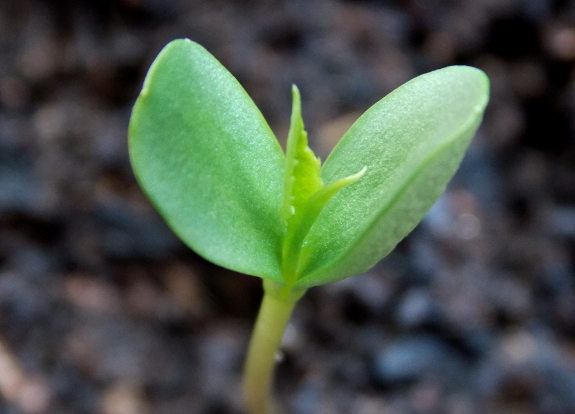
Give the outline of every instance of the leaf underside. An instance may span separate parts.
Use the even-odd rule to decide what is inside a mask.
[[[320,169],[320,163],[308,146],[297,88],[293,89],[294,104],[286,157],[259,111],[233,76],[206,50],[190,40],[176,40],[166,46],[152,65],[133,111],[129,133],[130,156],[136,176],[149,197],[178,236],[199,254],[219,265],[241,272],[274,280],[295,288],[305,288],[338,280],[367,270],[388,253],[416,226],[439,196],[458,167],[470,141],[479,126],[489,95],[489,81],[483,72],[471,67],[453,66],[423,75],[400,87],[370,108],[348,131]]]

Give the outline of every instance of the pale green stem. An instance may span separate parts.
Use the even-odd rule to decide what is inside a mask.
[[[282,338],[296,303],[304,294],[306,290],[292,291],[273,281],[264,280],[264,295],[249,346],[244,371],[244,396],[248,414],[280,414],[271,396],[275,368],[276,356],[280,346]]]

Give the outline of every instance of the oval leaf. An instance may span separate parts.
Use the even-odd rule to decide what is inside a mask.
[[[169,43],[161,52],[151,67],[133,111],[129,131],[129,145],[131,161],[138,181],[175,233],[194,250],[207,259],[227,268],[253,275],[282,281],[280,259],[283,225],[280,215],[284,165],[283,153],[275,137],[258,109],[234,77],[205,49],[192,41],[180,39]]]
[[[364,177],[335,195],[320,214],[304,241],[301,254],[305,263],[305,269],[295,287],[304,288],[336,281],[368,270],[393,249],[421,220],[443,191],[458,167],[468,146],[480,123],[489,97],[489,80],[480,69],[462,66],[453,66],[420,76],[400,87],[373,106],[350,128],[322,167],[322,178],[327,184],[367,167]]]

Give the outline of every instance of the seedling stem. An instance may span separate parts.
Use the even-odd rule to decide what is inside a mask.
[[[249,346],[244,371],[244,393],[247,410],[249,414],[283,414],[271,397],[276,360],[282,338],[296,303],[304,294],[306,290],[292,291],[275,282],[270,280],[264,280],[264,295]]]

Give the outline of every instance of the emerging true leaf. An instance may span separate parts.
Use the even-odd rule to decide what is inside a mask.
[[[292,88],[293,104],[291,124],[286,147],[286,162],[284,194],[283,216],[286,222],[286,229],[282,249],[282,267],[284,282],[289,287],[293,286],[301,276],[300,253],[304,239],[321,211],[327,203],[338,191],[359,179],[365,171],[365,167],[358,173],[338,180],[325,187],[320,176],[320,162],[308,145],[307,134],[304,130],[303,121],[301,115],[301,101],[299,91],[295,85]]]
[[[323,182],[320,177],[320,173],[321,161],[315,155],[308,145],[307,132],[305,131],[301,113],[301,100],[299,91],[294,84],[292,90],[293,107],[292,110],[291,121],[286,148],[286,168],[285,173],[284,196],[282,215],[284,219],[288,222],[297,210],[301,209],[307,200],[319,189],[323,186]]]

